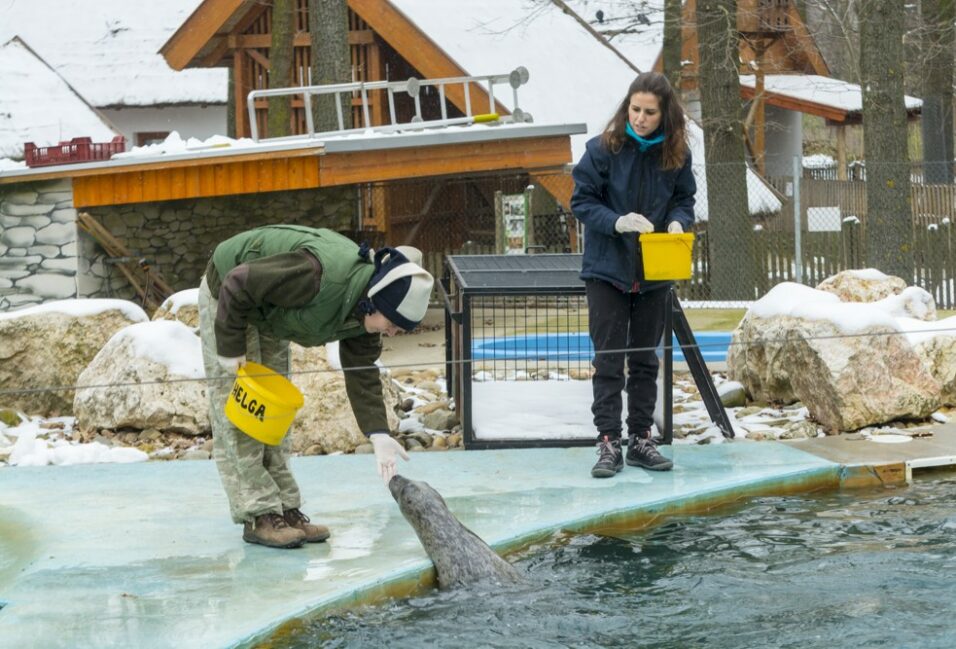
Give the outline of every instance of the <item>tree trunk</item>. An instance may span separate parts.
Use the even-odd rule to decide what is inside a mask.
[[[902,2],[866,2],[861,8],[861,64],[867,208],[866,223],[867,264],[888,274],[898,276],[909,284],[913,283],[912,216],[910,210],[910,165],[907,158],[907,126],[903,86],[903,38],[904,10]]]
[[[309,24],[311,40],[311,85],[320,85],[338,83],[347,83],[352,81],[351,57],[348,41],[349,26],[348,19],[348,9],[346,0],[310,0],[309,9]],[[351,93],[342,93],[338,96],[343,122],[339,124],[336,106],[336,96],[331,94],[316,96],[314,100],[313,117],[316,130],[318,132],[352,128]]]
[[[923,37],[922,93],[923,103],[921,124],[924,166],[924,182],[932,184],[950,184],[953,180],[954,139],[953,134],[953,114],[954,22],[956,15],[954,0],[922,0]]]
[[[272,12],[271,39],[269,54],[269,88],[286,88],[291,86],[293,51],[293,17],[294,0],[273,0]],[[291,96],[269,97],[267,128],[269,137],[277,137],[291,134]]]
[[[755,298],[757,260],[754,255],[753,230],[749,213],[738,67],[738,34],[736,30],[736,0],[698,0],[696,17],[699,43],[699,80],[702,120],[707,158],[706,163],[709,251],[709,262],[711,277],[711,298],[719,300],[751,300]]]
[[[663,72],[667,77],[672,86],[680,93],[681,53],[682,44],[681,21],[682,0],[665,0],[664,7],[664,27],[662,51]]]

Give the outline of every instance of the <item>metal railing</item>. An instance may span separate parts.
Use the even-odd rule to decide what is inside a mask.
[[[495,121],[520,123],[532,121],[532,116],[518,107],[518,88],[528,82],[529,74],[526,68],[519,66],[507,74],[456,77],[421,80],[413,77],[403,81],[371,81],[258,90],[251,91],[246,98],[252,139],[260,142],[256,118],[255,99],[284,96],[302,96],[307,130],[307,134],[263,139],[273,140],[362,133],[370,130],[377,133],[383,133]],[[361,100],[363,123],[370,124],[368,91],[386,90],[388,97],[389,125],[345,129],[340,93],[347,93],[351,96],[357,92]],[[335,96],[338,130],[315,132],[311,97],[330,94]],[[420,91],[424,87],[434,87],[438,89],[441,112],[441,119],[423,120],[421,112]],[[463,84],[465,108],[463,117],[448,117],[445,99],[447,86]],[[396,92],[404,92],[414,99],[415,113],[410,122],[397,122],[394,98]],[[510,115],[499,115],[496,109],[495,84],[507,83],[513,90],[513,108]],[[471,84],[484,84],[488,94],[489,106],[487,113],[472,114]]]

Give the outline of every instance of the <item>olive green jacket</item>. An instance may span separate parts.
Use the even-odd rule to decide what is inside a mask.
[[[307,346],[316,346],[339,340],[340,357],[345,373],[346,390],[360,428],[366,434],[388,430],[379,372],[374,364],[380,355],[382,346],[380,334],[368,334],[363,325],[363,315],[358,306],[375,269],[368,255],[360,256],[360,247],[345,237],[329,230],[289,225],[272,225],[244,232],[222,242],[216,247],[206,273],[210,291],[220,299],[215,324],[218,355],[233,358],[245,354],[245,327],[253,326],[275,337]]]

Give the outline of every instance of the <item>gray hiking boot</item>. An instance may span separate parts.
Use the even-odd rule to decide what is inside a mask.
[[[623,460],[620,439],[604,436],[597,444],[597,451],[599,458],[597,462],[593,467],[591,471],[592,478],[605,478],[612,477],[622,470],[623,466]]]
[[[306,541],[306,533],[301,530],[289,526],[281,515],[274,513],[268,513],[255,517],[255,521],[248,521],[244,523],[243,537],[244,541],[276,548],[294,548],[299,547]]]
[[[673,466],[673,462],[665,457],[658,451],[654,442],[648,437],[644,437],[637,435],[630,435],[626,457],[627,464],[631,466],[636,466],[655,471],[667,471],[671,470]]]
[[[328,527],[321,525],[311,523],[309,517],[303,514],[298,508],[285,510],[283,513],[283,518],[288,525],[305,533],[305,543],[315,543],[322,542],[329,538],[330,534]]]

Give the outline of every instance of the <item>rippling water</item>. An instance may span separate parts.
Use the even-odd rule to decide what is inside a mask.
[[[429,594],[376,607],[361,608],[310,621],[292,637],[269,643],[270,647],[303,648],[388,647],[481,648],[628,647],[732,649],[751,648],[956,648],[956,473],[932,473],[909,487],[798,497],[758,498],[714,514],[673,519],[658,527],[615,538],[590,535],[558,539],[551,545],[531,548],[514,561],[528,577],[528,585],[507,591],[471,590]]]

